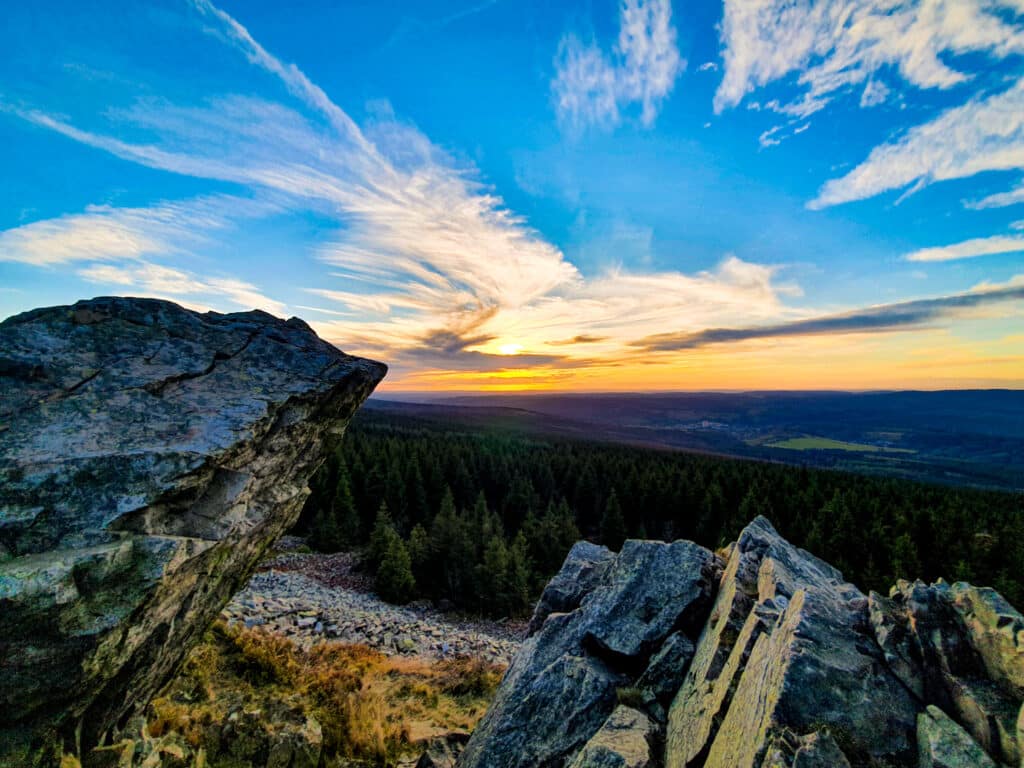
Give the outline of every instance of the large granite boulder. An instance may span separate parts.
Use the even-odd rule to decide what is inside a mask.
[[[601,569],[601,575],[571,611],[550,613],[517,652],[490,707],[457,763],[464,768],[519,768],[568,765],[603,726],[621,698],[638,693],[633,687],[658,649],[672,633],[698,628],[709,604],[720,563],[710,551],[686,541],[667,543],[631,540]],[[567,571],[578,571],[579,550],[565,563]],[[605,562],[609,556],[592,552],[587,557],[588,561]]]
[[[347,356],[315,335],[301,319],[280,320],[262,312],[199,314],[162,300],[103,298],[21,314],[0,325],[0,765],[45,762],[59,742],[75,734],[84,752],[139,709],[166,680],[194,640],[246,580],[265,549],[296,520],[308,492],[307,481],[322,461],[327,443],[338,439],[349,419],[387,370],[382,364]]]

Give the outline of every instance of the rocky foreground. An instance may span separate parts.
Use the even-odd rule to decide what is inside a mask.
[[[307,482],[352,415],[384,375],[385,365],[342,354],[297,318],[285,321],[261,312],[199,314],[163,300],[104,298],[25,313],[0,323],[0,765],[48,764],[58,760],[63,745],[79,745],[83,753],[144,707],[235,592],[242,587],[269,546],[294,523],[309,492]]]
[[[689,542],[628,541],[618,555],[587,543],[577,544],[540,599],[528,638],[513,660],[493,702],[458,761],[460,768],[560,767],[567,768],[882,768],[979,768],[1021,765],[1024,742],[1024,618],[994,591],[965,584],[899,582],[888,596],[862,593],[830,565],[785,541],[766,519],[754,520],[722,557]]]
[[[290,639],[304,647],[321,642],[338,642],[365,645],[386,654],[440,659],[462,655],[477,657],[489,663],[507,665],[519,646],[520,634],[516,626],[497,622],[462,618],[435,609],[428,604],[404,607],[386,603],[372,594],[353,572],[353,556],[288,553],[265,561],[243,590],[235,596],[222,612],[222,617],[229,625],[240,624],[249,628],[256,627]]]

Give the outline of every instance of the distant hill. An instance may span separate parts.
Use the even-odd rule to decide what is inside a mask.
[[[611,394],[498,394],[464,395],[417,403],[371,399],[366,407],[391,410],[430,419],[514,428],[530,432],[604,440],[972,486],[1015,490],[1024,489],[1024,390],[951,390],[931,392],[915,391],[855,393],[828,392],[663,393]]]

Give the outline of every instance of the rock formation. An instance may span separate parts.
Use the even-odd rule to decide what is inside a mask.
[[[301,319],[280,320],[261,312],[198,314],[161,300],[105,298],[21,314],[0,325],[0,762],[15,765],[46,761],[60,744],[76,738],[84,751],[135,713],[169,677],[192,642],[247,579],[264,550],[296,520],[308,492],[307,481],[351,416],[387,371],[384,365],[348,356],[320,339]]]
[[[514,659],[492,705],[459,758],[460,768],[612,768],[819,768],[1020,766],[1024,689],[1024,618],[994,591],[961,584],[899,582],[888,597],[863,594],[830,565],[785,541],[764,518],[757,518],[720,557],[691,543],[627,542],[618,556],[594,545],[577,544],[542,597],[527,640]]]
[[[691,637],[699,630],[718,577],[719,564],[713,554],[690,542],[627,541],[617,557],[594,545],[578,544],[570,553],[563,572],[551,581],[558,598],[546,591],[539,606],[560,605],[569,612],[551,612],[520,649],[506,673],[493,703],[471,738],[458,763],[466,768],[497,768],[501,766],[568,766],[585,747],[588,753],[607,751],[610,732],[624,737],[623,722],[637,722],[642,729],[647,718],[640,713],[621,712],[617,704],[631,705],[631,687],[669,637],[680,631]],[[598,577],[579,581],[586,593],[565,597],[566,573],[596,573]],[[602,729],[605,736],[593,745],[588,744]]]

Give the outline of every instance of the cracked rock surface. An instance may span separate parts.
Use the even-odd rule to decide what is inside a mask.
[[[528,638],[515,656],[491,708],[473,734],[458,764],[462,768],[645,766],[668,768],[951,768],[1021,765],[1024,725],[1024,618],[995,591],[966,584],[899,582],[887,597],[863,594],[829,564],[789,543],[760,516],[726,549],[724,561],[689,542],[627,542],[619,555],[577,545],[542,599]],[[566,581],[588,572],[585,594],[568,593]]]
[[[148,702],[201,632],[249,576],[265,549],[295,521],[308,494],[307,481],[352,415],[387,371],[384,365],[346,355],[322,340],[300,319],[284,321],[261,312],[197,314],[165,300],[102,298],[24,313],[0,323],[0,660],[0,762],[45,761],[46,749],[79,730],[83,751]]]

